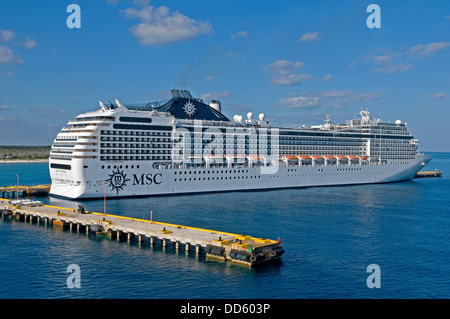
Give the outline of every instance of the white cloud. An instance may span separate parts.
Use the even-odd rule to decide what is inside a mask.
[[[301,82],[310,78],[310,76],[306,74],[295,74],[295,71],[304,67],[304,63],[300,62],[294,62],[286,60],[278,60],[274,62],[267,65],[265,69],[273,73],[273,75],[271,79],[271,83],[275,85],[293,85],[300,84]]]
[[[376,93],[355,93],[353,96],[353,101],[358,102],[366,102],[371,101],[378,100],[381,98],[380,94]]]
[[[272,63],[271,63],[266,66],[266,69],[270,70],[279,74],[286,75],[294,72],[295,70],[300,69],[304,67],[304,63],[300,62],[294,62],[286,60],[278,60]]]
[[[11,109],[12,108],[8,105],[4,104],[3,105],[1,104],[2,102],[0,98],[0,111],[6,111]]]
[[[327,91],[317,92],[309,95],[305,92],[299,93],[292,93],[292,97],[280,100],[276,103],[280,107],[294,109],[313,109],[318,107],[322,107],[325,109],[344,109],[352,106],[352,104],[364,102],[368,102],[381,99],[379,93],[359,93],[354,91],[336,90],[329,90]]]
[[[353,95],[353,91],[345,91],[333,90],[329,90],[327,91],[321,92],[320,95],[324,97],[334,98],[341,97],[346,97],[351,95],[352,93]]]
[[[17,116],[10,116],[8,117],[0,116],[0,122],[8,124],[14,124],[18,120]]]
[[[445,15],[444,18],[445,18],[449,20],[450,20],[450,15]]]
[[[239,31],[235,34],[232,34],[230,37],[233,39],[242,38],[246,38],[249,34],[249,32],[245,31],[241,31],[243,30]]]
[[[0,72],[0,78],[3,78],[10,77],[14,74],[13,73],[12,71],[8,71],[4,74],[1,74]]]
[[[283,75],[274,75],[271,80],[271,83],[275,85],[286,85],[284,86],[300,84],[302,82],[311,78],[308,74],[285,74],[287,75],[281,74]]]
[[[415,66],[412,63],[422,59],[431,57],[434,53],[445,50],[450,46],[450,42],[433,42],[435,43],[421,44],[402,48],[396,51],[390,50],[378,55],[370,55],[365,58],[366,62],[371,62],[380,67],[378,67],[372,70],[377,73],[390,74],[400,72],[405,72],[410,70]]]
[[[301,36],[298,40],[298,42],[307,42],[319,40],[319,32],[315,32],[311,33],[306,33]]]
[[[333,77],[329,74],[327,75],[325,75],[321,80],[322,82],[326,82],[331,80],[332,78]]]
[[[205,77],[205,81],[209,82],[213,80],[215,78],[211,75],[209,75]]]
[[[23,64],[23,61],[20,55],[15,55],[10,48],[4,46],[0,46],[0,65],[5,64]]]
[[[184,15],[177,11],[171,13],[169,8],[165,6],[156,8],[144,4],[141,9],[131,8],[121,11],[125,13],[126,18],[139,20],[142,22],[130,28],[132,32],[139,40],[142,45],[156,46],[169,44],[181,41],[189,40],[195,38],[199,35],[212,33],[213,29],[210,23],[201,21],[195,20]]]
[[[413,56],[417,57],[421,57],[430,55],[434,53],[434,52],[441,51],[445,49],[450,46],[450,42],[434,42],[436,43],[423,44],[419,44],[412,47],[408,49],[407,53]]]
[[[229,91],[222,91],[218,92],[214,92],[202,94],[201,97],[204,101],[208,101],[213,99],[218,100],[226,99],[230,97],[230,95]]]
[[[429,94],[423,94],[424,97],[429,98],[434,100],[438,100],[443,99],[448,97],[448,95],[444,93],[440,92],[441,93]]]
[[[387,64],[392,62],[402,54],[400,53],[394,53],[389,51],[384,54],[376,56],[372,58],[374,63],[378,65]]]
[[[411,64],[398,64],[400,65],[396,65],[388,67],[377,68],[373,70],[374,72],[379,73],[386,74],[390,74],[398,72],[405,72],[413,68],[413,65]]]
[[[15,36],[14,32],[10,30],[1,30],[0,35],[0,40],[6,42],[14,38]]]
[[[151,0],[134,0],[134,2],[137,6],[144,7],[148,7]]]
[[[279,106],[285,108],[303,108],[301,109],[309,108],[313,108],[317,107],[320,103],[319,98],[317,97],[312,97],[301,95],[303,96],[298,96],[292,97],[285,99],[280,100],[277,104]]]
[[[323,99],[321,99],[323,107],[327,109],[344,109],[350,107],[352,103],[368,102],[380,99],[381,96],[377,93],[359,93],[354,91],[336,90],[329,90],[327,91],[320,92],[316,94]]]
[[[31,39],[27,37],[24,43],[24,47],[27,49],[35,49],[33,48],[37,47],[37,42],[33,39]]]

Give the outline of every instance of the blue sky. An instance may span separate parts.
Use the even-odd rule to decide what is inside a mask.
[[[355,117],[362,107],[369,108],[375,117],[392,122],[399,119],[407,123],[414,136],[421,140],[421,149],[425,151],[450,151],[448,122],[450,118],[450,1],[300,1],[174,0],[168,1],[98,0],[0,1],[0,144],[19,145],[50,145],[60,129],[78,114],[98,109],[98,100],[108,101],[117,98],[125,102],[146,102],[170,98],[170,88],[187,89],[196,97],[221,99],[223,112],[232,119],[234,114],[263,113],[272,125],[292,127],[322,123],[328,113],[337,124]],[[81,28],[68,29],[66,8],[73,2],[81,7]],[[373,2],[381,7],[381,28],[368,29],[366,8]]]

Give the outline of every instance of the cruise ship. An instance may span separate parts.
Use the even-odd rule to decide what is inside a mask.
[[[232,120],[223,115],[221,102],[215,99],[206,104],[202,99],[194,98],[188,90],[171,90],[172,97],[164,101],[138,105],[126,105],[117,99],[107,103],[99,101],[99,110],[78,115],[75,120],[70,121],[56,136],[50,152],[49,167],[51,178],[51,195],[72,199],[187,194],[207,192],[241,191],[309,187],[313,186],[346,185],[395,182],[409,180],[430,161],[430,157],[420,152],[418,148],[419,141],[412,136],[406,124],[398,120],[391,124],[372,117],[368,110],[361,109],[359,118],[349,120],[344,124],[334,124],[329,115],[323,124],[309,127],[303,126],[291,128],[272,127],[261,112],[255,120],[251,112],[245,117],[236,114]]]

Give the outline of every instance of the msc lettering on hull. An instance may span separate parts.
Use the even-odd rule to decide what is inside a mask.
[[[133,185],[150,185],[154,184],[158,185],[161,184],[162,180],[162,174],[159,173],[155,174],[147,173],[149,174],[141,174],[140,176],[136,174],[133,174]]]

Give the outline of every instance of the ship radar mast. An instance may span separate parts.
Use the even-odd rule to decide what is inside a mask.
[[[364,125],[370,124],[371,120],[371,118],[370,113],[368,109],[365,110],[361,109],[360,113],[362,121],[362,124],[366,124]]]

